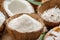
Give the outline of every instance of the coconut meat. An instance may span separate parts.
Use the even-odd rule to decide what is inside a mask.
[[[51,34],[44,40],[60,40],[60,31],[58,32],[52,29],[52,31],[51,29],[49,33]]]
[[[0,27],[1,27],[5,20],[5,18],[4,14],[0,11]]]
[[[34,13],[34,9],[27,1],[17,0],[14,0],[10,1],[5,1],[4,3],[4,7],[9,16],[11,16],[21,13],[30,13],[28,14],[33,13]]]
[[[24,32],[29,32],[38,31],[42,29],[43,27],[43,25],[39,22],[28,15],[24,14],[12,20],[8,23],[9,28],[13,29],[19,32],[26,33]]]
[[[56,22],[54,23],[59,22],[60,22],[60,9],[55,7],[50,9],[49,9],[43,12],[44,13],[40,16],[45,20],[51,22]]]

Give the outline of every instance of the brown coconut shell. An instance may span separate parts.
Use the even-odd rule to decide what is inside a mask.
[[[2,32],[5,28],[5,22],[7,18],[6,16],[5,16],[5,20],[3,24],[1,25],[0,26],[0,32]],[[4,15],[6,15],[4,13],[0,10]]]
[[[20,14],[16,15],[12,17],[11,17],[6,21],[6,25],[7,27],[6,28],[8,32],[11,36],[17,40],[35,40],[42,34],[43,30],[43,28],[38,31],[34,32],[30,32],[26,33],[17,32],[17,31],[10,28],[9,29],[8,23],[15,18],[16,18],[22,15],[23,14]],[[44,25],[40,17],[36,14],[30,14],[28,15],[42,23]]]
[[[14,40],[8,33],[6,30],[1,37],[1,40]]]
[[[1,5],[4,0],[0,0],[0,5]]]
[[[58,26],[52,29],[55,31],[58,32],[60,31],[60,29]],[[47,37],[51,35],[49,32],[45,35],[44,40],[46,40]]]
[[[0,2],[0,11],[5,15],[5,19],[9,18],[8,17],[6,12],[3,8],[2,3],[4,0],[0,0],[1,4]],[[0,28],[0,32],[4,30],[5,26],[5,21]]]
[[[7,19],[9,17],[3,6],[3,4],[4,0],[1,0],[0,9],[0,11],[2,11],[6,17]]]
[[[37,11],[39,15],[43,14],[43,12],[56,6],[59,8],[60,8],[60,0],[56,1],[58,0],[50,0],[44,3],[40,6],[39,5]],[[60,23],[60,22],[56,23],[47,21],[43,19],[44,22],[47,27],[48,28],[52,28],[59,25]]]
[[[43,3],[47,1],[48,0],[34,0],[37,2],[42,2]],[[31,3],[35,10],[37,9],[38,5],[35,5]]]

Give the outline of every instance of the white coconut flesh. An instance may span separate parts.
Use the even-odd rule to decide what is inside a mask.
[[[4,14],[0,11],[0,27],[1,27],[5,20],[5,18]]]
[[[49,33],[52,35],[50,35],[45,39],[48,40],[60,40],[60,30],[59,32],[55,31],[52,29],[52,31],[51,29]]]
[[[41,30],[43,27],[43,25],[38,21],[29,16],[29,15],[24,14],[12,20],[8,23],[8,27],[12,29],[22,33],[29,32],[33,32]]]
[[[55,7],[50,9],[49,9],[43,12],[43,14],[41,16],[43,19],[49,22],[56,22],[54,23],[60,22],[60,9]]]
[[[13,0],[11,1],[4,1],[4,7],[9,16],[11,16],[21,13],[28,13],[29,14],[34,13],[34,9],[30,4],[29,2],[20,0]]]

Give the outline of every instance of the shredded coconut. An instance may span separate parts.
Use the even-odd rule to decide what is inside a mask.
[[[5,18],[4,14],[0,11],[0,26],[4,23],[5,19]]]
[[[49,37],[45,39],[47,40],[54,40],[54,37],[52,36],[47,36]]]
[[[48,37],[47,36],[46,40],[52,40],[50,39],[51,37],[55,40],[60,40],[60,31],[58,32],[57,32],[52,29],[52,31],[51,29],[49,33],[52,35]]]
[[[28,32],[37,31],[41,29],[43,27],[41,23],[29,16],[25,14],[24,14],[20,16],[19,17],[14,19],[8,23],[8,26],[12,29],[16,30],[16,31],[24,33],[24,32]]]
[[[55,7],[50,9],[49,9],[45,11],[44,12],[41,16],[44,20],[51,22],[60,22],[60,9]]]

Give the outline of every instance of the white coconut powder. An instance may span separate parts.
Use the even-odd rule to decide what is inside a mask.
[[[5,21],[5,17],[3,13],[0,11],[0,28],[1,26],[4,22]]]
[[[60,31],[58,32],[57,32],[52,29],[52,31],[51,29],[49,33],[52,34],[50,36],[45,39],[47,40],[60,40]],[[52,38],[53,39],[51,39],[51,38]]]
[[[55,7],[50,9],[49,9],[45,11],[44,12],[41,16],[44,20],[51,22],[60,22],[60,9]]]
[[[42,24],[36,20],[29,16],[25,14],[24,14],[20,16],[19,17],[12,20],[8,23],[8,26],[12,29],[16,30],[16,31],[24,33],[24,32],[28,32],[37,31],[43,28]]]

